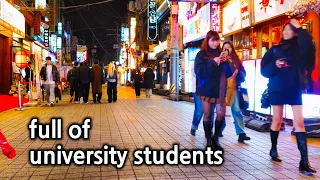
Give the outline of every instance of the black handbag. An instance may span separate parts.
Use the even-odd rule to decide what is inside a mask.
[[[249,98],[247,88],[245,88],[239,87],[237,93],[238,93],[239,101],[239,106],[241,110],[245,110],[249,108]]]
[[[269,98],[268,87],[263,93],[261,99],[261,108],[266,109],[267,109],[271,106]]]

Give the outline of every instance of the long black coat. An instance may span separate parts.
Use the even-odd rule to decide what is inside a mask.
[[[145,89],[153,89],[153,84],[155,76],[151,69],[149,70],[147,70],[144,74],[144,85]]]

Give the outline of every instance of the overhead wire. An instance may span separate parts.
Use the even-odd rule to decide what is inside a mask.
[[[99,40],[94,33],[86,21],[82,15],[79,11],[78,9],[77,11],[78,13],[86,25],[90,30],[92,34],[98,43],[101,47],[107,54],[111,56],[111,55],[102,45]],[[75,0],[71,0],[73,4],[75,4],[74,1]]]
[[[68,9],[73,8],[86,7],[94,5],[102,4],[107,3],[112,1],[114,0],[104,0],[106,1],[97,2],[88,4],[78,5],[63,7],[58,7],[61,9]],[[73,0],[72,0],[73,4],[74,4]]]

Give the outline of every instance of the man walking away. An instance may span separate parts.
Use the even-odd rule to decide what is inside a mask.
[[[77,70],[77,77],[79,84],[79,92],[80,102],[82,105],[83,101],[85,104],[88,104],[89,93],[91,78],[91,71],[87,64],[87,62],[82,62]]]
[[[141,86],[142,76],[140,73],[140,70],[137,70],[137,72],[133,77],[133,82],[135,89],[136,97],[140,97],[140,90]]]
[[[95,60],[94,65],[92,67],[92,72],[93,76],[92,81],[92,88],[93,102],[96,103],[101,103],[102,93],[102,84],[104,84],[104,76],[103,69],[99,65],[99,61],[97,60]]]
[[[70,102],[72,102],[74,100],[76,104],[79,100],[78,93],[78,86],[76,70],[78,65],[78,62],[73,62],[72,65],[73,63],[73,68],[68,71],[67,80],[69,82],[70,86]]]
[[[41,78],[44,82],[44,87],[46,94],[47,98],[48,106],[53,106],[55,98],[54,90],[55,86],[55,84],[60,82],[60,75],[56,66],[54,65],[52,65],[51,58],[52,57],[46,57],[46,62],[45,66],[43,66],[40,72],[40,76]]]

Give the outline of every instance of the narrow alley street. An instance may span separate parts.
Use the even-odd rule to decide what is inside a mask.
[[[145,98],[144,91],[141,98],[136,99],[133,89],[128,87],[118,87],[119,100],[115,103],[107,104],[107,95],[104,91],[102,104],[93,104],[91,100],[90,104],[70,104],[67,93],[64,94],[63,99],[59,104],[53,107],[44,106],[27,108],[24,112],[12,110],[0,113],[0,126],[8,141],[17,149],[17,157],[11,161],[4,156],[0,156],[0,179],[124,179],[243,179],[247,180],[252,179],[320,179],[320,172],[308,177],[298,172],[298,168],[300,156],[295,142],[291,138],[289,129],[281,133],[279,140],[279,151],[283,163],[272,162],[269,157],[270,139],[268,133],[262,133],[247,129],[247,134],[253,139],[246,144],[238,143],[231,115],[227,120],[227,127],[221,139],[221,143],[225,150],[225,163],[221,166],[142,166],[132,166],[132,152],[138,148],[143,149],[147,144],[154,149],[171,149],[173,144],[180,143],[180,148],[193,149],[204,149],[205,141],[202,123],[195,137],[190,134],[190,130],[194,107],[192,103],[170,101],[163,97],[155,95],[151,98]],[[117,169],[112,166],[43,166],[39,167],[30,165],[28,159],[29,149],[50,149],[55,148],[56,144],[62,144],[65,149],[95,149],[100,148],[105,144],[116,146],[119,149],[130,149],[129,159],[123,169]],[[61,117],[63,121],[63,140],[30,140],[28,126],[30,120],[35,117],[39,118],[41,123],[48,123],[52,117]],[[72,123],[81,123],[85,117],[91,117],[93,121],[89,140],[72,140],[68,138],[67,127]],[[320,145],[310,141],[309,151],[310,161],[315,169],[320,169]]]

